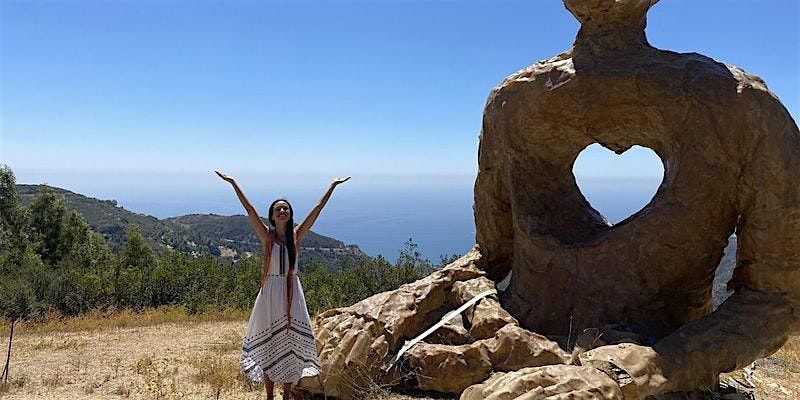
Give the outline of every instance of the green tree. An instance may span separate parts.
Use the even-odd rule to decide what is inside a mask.
[[[49,286],[53,276],[53,270],[46,266],[32,248],[28,247],[13,264],[14,268],[0,275],[0,282],[22,282],[33,291],[33,298],[38,300],[33,303],[37,306],[31,311],[37,316],[47,302]],[[9,283],[7,287],[17,290],[14,286]],[[0,264],[7,263],[4,259],[0,259]],[[3,253],[0,253],[1,258]]]
[[[304,291],[306,304],[310,314],[313,315],[327,309],[340,307],[346,304],[347,300],[346,296],[350,291],[339,290],[341,286],[342,271],[331,272],[321,263],[317,262],[313,262],[306,265],[304,272],[299,275]]]
[[[447,255],[440,255],[440,259],[439,264],[437,268],[442,268],[456,261],[462,257],[461,255],[455,254],[451,254]]]
[[[305,293],[307,306],[311,315],[326,309],[348,306],[373,295],[383,292],[396,289],[403,284],[415,281],[429,274],[434,268],[428,260],[423,258],[418,250],[418,246],[410,239],[405,244],[395,265],[390,264],[387,260],[380,256],[374,259],[362,260],[350,267],[335,271],[329,271],[323,264],[315,262],[309,263],[304,271],[300,276]]]
[[[179,303],[183,300],[188,289],[186,283],[187,277],[189,273],[191,265],[191,258],[182,253],[170,250],[162,255],[153,271],[152,278],[152,285],[153,301],[156,306]]]
[[[12,170],[7,165],[0,165],[0,258],[4,261],[0,265],[0,275],[8,273],[20,264],[28,247],[27,224],[26,213],[20,202],[16,187],[15,177]]]
[[[259,287],[262,271],[261,257],[258,254],[244,259],[233,265],[236,273],[234,295],[232,300],[235,307],[239,309],[247,309],[253,306]]]
[[[64,253],[62,262],[68,266],[78,268],[85,272],[100,273],[111,264],[112,258],[111,252],[98,233],[94,232],[88,224],[78,212],[73,210],[69,212],[62,229],[62,241]]]
[[[413,239],[409,238],[404,244],[394,268],[395,277],[392,286],[397,287],[405,283],[410,283],[430,274],[435,269],[430,261],[424,258],[419,251],[417,243],[413,242]]]
[[[74,255],[80,251],[82,247],[86,246],[90,240],[91,229],[88,224],[77,211],[72,210],[67,213],[67,216],[63,223],[61,234],[63,247],[65,248],[66,255]]]
[[[134,305],[140,308],[152,305],[152,290],[150,283],[152,272],[156,265],[156,258],[150,246],[144,239],[138,226],[133,225],[126,231],[126,240],[121,251],[118,255],[114,276],[114,288],[115,298],[118,306]]]
[[[114,264],[113,255],[98,233],[94,232],[78,211],[68,211],[62,230],[63,255],[58,270],[58,282],[51,284],[51,298],[58,309],[63,313],[69,315],[78,314],[94,308],[103,308],[109,306],[112,302],[113,294],[110,283]]]
[[[0,225],[7,230],[20,224],[20,215],[22,211],[19,196],[16,190],[16,185],[14,173],[7,165],[0,165]]]
[[[35,247],[36,253],[39,254],[44,262],[52,266],[56,266],[61,259],[65,250],[65,245],[62,240],[62,235],[64,224],[64,219],[66,212],[66,208],[63,199],[57,198],[50,188],[45,187],[34,198],[29,208],[30,220],[30,237]]]

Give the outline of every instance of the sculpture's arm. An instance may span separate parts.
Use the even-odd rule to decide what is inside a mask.
[[[682,372],[672,374],[671,380],[682,385],[681,389],[698,386],[715,377],[717,373],[740,368],[779,349],[790,331],[797,331],[800,306],[800,137],[797,126],[780,103],[765,92],[754,94],[759,101],[760,115],[754,115],[752,156],[746,165],[740,182],[738,204],[740,218],[737,228],[737,266],[730,287],[735,292],[716,312],[679,330],[656,345],[654,350],[680,360]]]
[[[490,95],[484,113],[479,148],[479,169],[475,185],[475,193],[474,212],[477,236],[476,241],[480,247],[482,258],[481,264],[486,270],[489,278],[495,281],[502,280],[511,270],[514,238],[511,206],[505,180],[506,166],[498,162],[498,152],[502,145],[502,113],[497,104],[497,90]]]
[[[631,375],[642,396],[673,391],[683,391],[712,385],[719,373],[740,368],[779,349],[791,332],[798,332],[800,317],[800,137],[797,126],[783,107],[767,93],[757,94],[760,115],[747,115],[752,120],[752,144],[747,151],[749,161],[742,172],[737,207],[739,211],[737,265],[730,287],[735,293],[714,312],[679,329],[650,348],[632,345],[608,346],[593,350],[582,357],[591,364],[605,360],[621,368]]]

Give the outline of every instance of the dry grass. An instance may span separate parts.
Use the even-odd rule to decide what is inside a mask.
[[[73,349],[75,350],[87,347],[89,344],[88,342],[79,338],[69,338],[62,340],[55,340],[51,337],[46,337],[33,344],[33,349],[38,350],[54,349],[56,350]]]
[[[264,399],[263,385],[250,383],[241,373],[238,362],[242,337],[246,326],[245,317],[235,321],[212,321],[194,322],[189,320],[151,325],[119,328],[113,316],[109,320],[90,323],[83,317],[80,323],[66,321],[58,325],[29,330],[23,335],[15,336],[11,367],[12,383],[0,387],[0,396],[3,400],[30,399],[172,399]],[[424,398],[393,394],[378,385],[365,388],[370,400],[420,400]],[[74,330],[78,326],[90,326],[87,331]],[[0,340],[0,347],[8,344],[6,338]],[[63,327],[63,332],[53,327]]]
[[[243,337],[241,333],[237,332],[231,331],[221,337],[219,342],[214,342],[212,348],[216,351],[222,353],[241,350],[242,346]]]
[[[338,377],[340,384],[349,389],[353,394],[355,400],[388,400],[393,398],[394,394],[389,391],[390,385],[379,383],[373,377],[373,373],[380,370],[381,365],[363,363],[353,360],[353,365],[345,370],[339,371]]]
[[[16,324],[14,333],[23,335],[30,333],[40,334],[52,332],[73,332],[103,330],[114,328],[121,328],[144,327],[168,323],[191,323],[215,321],[242,321],[248,318],[250,312],[233,309],[221,309],[213,310],[200,314],[188,314],[184,307],[172,306],[136,312],[127,308],[121,311],[111,310],[95,310],[77,317],[65,317],[57,313],[48,313],[42,321],[36,322],[21,321]],[[0,336],[8,336],[10,325],[3,320],[0,324]]]
[[[16,389],[23,388],[29,381],[27,375],[20,375],[16,376],[8,382],[4,382],[0,381],[0,398],[3,394]]]
[[[63,372],[59,369],[54,369],[56,370],[49,371],[42,377],[41,382],[42,386],[49,388],[53,388],[61,386],[64,382],[64,376]]]
[[[765,398],[776,399],[797,400],[800,396],[800,336],[795,336],[790,338],[784,346],[779,351],[763,360],[762,366],[758,369],[759,375],[763,376],[764,385],[759,385],[761,389],[770,393],[775,393],[770,397]],[[760,365],[757,361],[756,365]]]
[[[211,397],[218,399],[225,392],[231,393],[235,391],[252,392],[260,389],[260,385],[253,384],[242,372],[237,359],[230,356],[230,351],[219,353],[204,357],[199,357],[191,362],[196,371],[193,377],[194,382],[208,387]]]
[[[784,360],[794,365],[795,367],[800,368],[800,336],[794,336],[790,337],[786,344],[776,353],[773,356]],[[796,371],[800,373],[800,370]]]
[[[42,327],[28,326],[23,335],[15,336],[11,367],[11,382],[0,385],[0,398],[9,400],[24,399],[125,399],[263,399],[263,386],[250,383],[241,373],[237,363],[247,316],[234,319],[230,314],[222,315],[220,321],[208,321],[210,316],[189,316],[169,308],[141,314],[125,313],[121,316],[82,317],[74,321],[60,319],[59,324],[51,320]],[[800,398],[800,337],[792,337],[780,351],[755,363],[749,374],[756,385],[754,390],[758,399],[793,400]],[[393,393],[383,386],[356,379],[365,400],[410,400],[431,399],[435,397],[415,397]],[[144,321],[132,324],[128,319],[144,314]],[[0,341],[0,349],[7,345],[7,333]],[[742,378],[744,370],[729,375]]]
[[[246,388],[243,379],[239,378],[238,358],[241,338],[245,328],[245,321],[192,322],[184,320],[180,322],[121,328],[113,320],[107,329],[101,329],[102,323],[91,324],[91,330],[73,331],[77,324],[66,322],[66,331],[28,332],[15,338],[11,369],[12,379],[19,376],[30,377],[26,384],[4,388],[3,399],[59,399],[72,398],[91,399],[114,398],[153,399],[209,399],[219,388],[220,398],[231,399],[259,399],[260,387]],[[233,347],[234,340],[240,343]]]
[[[748,392],[752,392],[757,399],[780,400],[795,400],[800,399],[800,336],[792,336],[779,351],[765,358],[758,360],[746,368],[730,373],[721,375],[721,381]]]

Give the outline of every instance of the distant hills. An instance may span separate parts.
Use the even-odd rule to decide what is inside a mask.
[[[194,214],[164,219],[129,211],[118,205],[115,200],[101,200],[89,197],[60,188],[44,185],[34,185],[18,184],[17,189],[23,204],[28,207],[35,195],[45,187],[49,187],[57,197],[64,199],[67,208],[78,211],[92,228],[103,236],[108,245],[116,251],[124,244],[126,229],[132,225],[138,225],[144,238],[158,251],[172,249],[190,254],[203,255],[207,254],[217,256],[237,259],[261,252],[261,245],[246,216],[242,215],[226,216],[211,214]],[[356,245],[347,245],[336,239],[310,232],[301,244],[300,268],[311,261],[319,261],[329,269],[335,270],[369,257]]]

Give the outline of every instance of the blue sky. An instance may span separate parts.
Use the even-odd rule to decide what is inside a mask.
[[[237,175],[285,172],[318,176],[432,174],[474,177],[482,107],[491,88],[512,72],[569,48],[579,26],[558,0],[520,1],[81,1],[1,1],[0,6],[2,30],[0,61],[0,159],[15,170],[19,182],[47,182],[65,185],[93,174],[137,177],[143,181],[161,174],[205,176],[215,168]],[[797,120],[800,98],[800,26],[798,1],[662,0],[649,13],[648,39],[656,47],[684,52],[696,51],[762,76]],[[646,150],[629,156],[628,163],[611,163],[603,150],[591,150],[576,172],[615,175],[633,171],[645,176],[659,175],[661,166]]]

